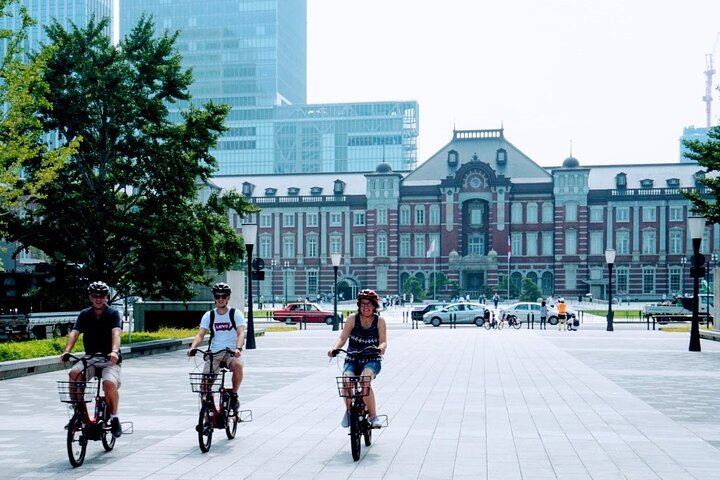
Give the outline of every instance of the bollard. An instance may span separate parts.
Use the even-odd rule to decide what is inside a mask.
[[[532,313],[530,317],[530,321],[531,327],[528,327],[534,329],[534,313]]]

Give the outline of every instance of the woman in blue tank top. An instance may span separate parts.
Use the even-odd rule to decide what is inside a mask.
[[[362,290],[357,297],[358,312],[349,316],[339,337],[328,354],[332,358],[334,350],[342,348],[349,339],[348,354],[345,361],[344,370],[344,376],[368,376],[374,379],[379,373],[381,369],[381,361],[387,346],[385,319],[377,313],[380,304],[378,295],[373,290]],[[363,398],[368,410],[372,427],[380,427],[380,422],[377,416],[375,395],[370,385],[368,395]],[[346,410],[341,424],[345,428],[349,427],[349,418],[350,398],[345,398]],[[373,351],[352,355],[352,352],[359,352],[368,347],[376,347],[378,351]]]

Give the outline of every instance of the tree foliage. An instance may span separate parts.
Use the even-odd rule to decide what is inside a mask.
[[[39,55],[48,55],[44,78],[48,85],[47,99],[54,108],[42,108],[40,119],[46,132],[56,132],[61,142],[82,138],[77,151],[64,166],[57,180],[41,188],[43,197],[12,218],[12,237],[24,245],[39,247],[52,261],[54,279],[52,291],[59,296],[72,294],[61,290],[64,283],[74,288],[90,280],[102,279],[120,292],[152,299],[165,298],[187,300],[193,297],[192,284],[207,284],[213,275],[209,271],[226,272],[244,256],[244,244],[229,223],[229,209],[244,217],[254,209],[236,192],[210,194],[204,203],[199,200],[199,191],[208,184],[218,162],[208,153],[224,130],[228,106],[208,103],[199,108],[190,104],[191,71],[183,69],[175,45],[177,34],[156,36],[152,19],[143,18],[116,47],[104,32],[108,20],[91,21],[83,28],[74,25],[67,30],[56,22],[46,29],[52,45]],[[187,106],[171,122],[169,105],[180,102]],[[27,172],[32,179],[41,173],[41,164],[32,162]]]
[[[718,202],[720,195],[720,153],[720,125],[708,130],[708,141],[692,140],[684,140],[683,144],[688,148],[687,158],[697,161],[698,165],[705,168],[705,175],[699,182],[709,189],[709,195],[696,190],[683,192],[686,197],[691,200],[694,212],[704,216],[709,224],[720,223],[720,206]]]
[[[535,282],[531,278],[525,277],[522,282],[522,293],[519,299],[522,301],[526,301],[535,302],[542,297],[542,293]]]
[[[41,194],[40,190],[55,179],[58,171],[70,154],[75,153],[78,142],[77,138],[69,138],[66,145],[56,149],[50,148],[42,141],[43,129],[37,113],[42,108],[48,111],[52,106],[47,97],[48,86],[41,75],[51,49],[31,59],[23,47],[27,37],[27,29],[36,23],[17,0],[0,0],[0,18],[17,16],[18,30],[0,30],[0,43],[2,47],[2,57],[0,61],[0,103],[5,107],[0,110],[0,237],[6,237],[7,219],[11,212],[16,211],[25,202],[31,202]],[[35,174],[32,178],[26,178],[22,173],[30,161],[36,165]]]

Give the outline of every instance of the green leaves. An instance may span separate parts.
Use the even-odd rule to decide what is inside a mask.
[[[708,131],[708,140],[704,142],[696,140],[682,142],[689,150],[687,157],[697,161],[698,165],[706,169],[705,176],[699,181],[710,190],[709,195],[697,191],[697,190],[682,192],[693,204],[694,212],[706,217],[708,223],[720,223],[720,207],[717,202],[720,197],[720,178],[717,173],[720,169],[720,126],[716,126]]]
[[[201,107],[190,104],[191,73],[181,68],[181,59],[174,46],[175,35],[155,36],[153,21],[143,18],[116,49],[104,32],[108,20],[92,21],[84,28],[73,26],[67,30],[57,23],[46,29],[52,44],[33,58],[43,59],[42,79],[46,85],[38,117],[44,132],[54,132],[72,153],[55,179],[39,188],[37,201],[10,220],[11,239],[41,249],[50,259],[57,278],[45,288],[58,290],[61,278],[69,282],[102,279],[120,292],[152,299],[188,300],[193,297],[192,284],[209,283],[214,271],[225,272],[245,254],[242,242],[228,222],[230,207],[243,217],[253,209],[239,194],[210,195],[206,204],[197,200],[217,166],[209,151],[226,128],[224,123],[229,107],[210,103]],[[179,103],[189,106],[181,112],[181,123],[170,122],[170,109]],[[27,169],[29,179],[38,180],[42,172],[38,162]]]

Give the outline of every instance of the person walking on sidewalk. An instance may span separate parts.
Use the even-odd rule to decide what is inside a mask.
[[[345,360],[343,376],[369,376],[371,381],[378,375],[381,369],[381,361],[387,347],[386,322],[384,318],[378,314],[380,304],[378,295],[372,290],[365,289],[359,292],[357,298],[358,312],[349,316],[337,340],[328,352],[328,357],[333,357],[336,350],[343,347],[349,338],[348,350],[350,353],[362,350],[369,346],[376,346],[379,353],[371,353],[361,356],[348,355]],[[376,405],[376,399],[371,385],[368,386],[369,393],[363,399],[367,408],[372,427],[380,427],[381,423],[377,416]],[[345,398],[346,408],[341,424],[345,428],[349,427],[349,418],[350,398]]]
[[[546,329],[547,313],[547,305],[544,299],[541,303],[540,314],[540,329]]]
[[[97,369],[101,369],[100,375],[110,415],[111,432],[114,437],[121,437],[122,429],[117,413],[119,404],[119,388],[121,384],[121,368],[122,358],[120,354],[122,325],[122,321],[119,311],[111,307],[107,303],[110,289],[103,281],[97,281],[90,284],[87,289],[91,305],[80,312],[72,329],[68,335],[61,359],[62,363],[66,361],[81,333],[83,334],[83,343],[86,355],[99,354],[107,356],[109,360],[99,357],[93,357],[84,362],[77,362],[69,372],[69,381],[74,382],[82,382],[93,378],[96,374]]]
[[[230,409],[239,410],[238,392],[243,378],[243,371],[244,363],[241,357],[245,340],[245,320],[242,312],[228,306],[232,289],[225,283],[219,282],[212,287],[212,292],[215,304],[215,308],[206,312],[201,319],[199,330],[193,340],[187,353],[188,356],[194,356],[196,350],[201,343],[206,333],[210,331],[210,338],[209,347],[212,352],[217,352],[226,348],[230,349],[233,353],[224,352],[213,357],[211,366],[209,359],[205,364],[204,373],[217,372],[223,362],[233,373],[232,377],[231,400]]]

